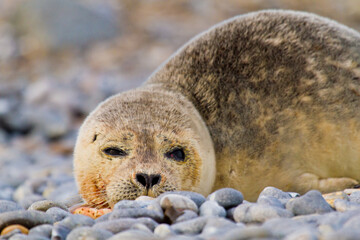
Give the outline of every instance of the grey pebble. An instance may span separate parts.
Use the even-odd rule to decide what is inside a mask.
[[[260,204],[262,204],[276,207],[281,208],[285,208],[284,204],[278,199],[272,196],[261,196],[257,199],[257,203]]]
[[[175,231],[169,226],[171,225],[165,224],[160,224],[154,229],[154,233],[156,237],[162,238],[166,238],[170,236],[176,235]]]
[[[231,220],[235,221],[234,218],[234,214],[236,207],[232,207],[234,208],[227,209],[226,213],[226,217]]]
[[[318,220],[317,223],[321,225],[327,225],[331,227],[333,229],[337,231],[337,230],[341,229],[344,225],[346,223],[351,219],[356,216],[360,215],[360,209],[354,211],[340,212],[333,212],[321,215]]]
[[[50,208],[45,212],[50,215],[54,218],[54,221],[60,221],[67,217],[71,215],[71,213],[62,209],[63,208],[53,207]]]
[[[160,200],[160,204],[162,208],[162,209],[166,209],[172,207],[175,209],[179,209],[183,210],[188,209],[186,210],[191,210],[197,213],[198,212],[198,208],[194,201],[187,197],[176,194],[169,194],[165,196]]]
[[[245,228],[241,227],[235,228],[229,231],[225,234],[223,236],[221,239],[232,240],[238,240],[257,239],[261,239],[270,238],[271,236],[271,232],[261,226],[250,226]]]
[[[358,229],[360,226],[360,217],[359,212],[356,212],[356,215],[352,217],[347,221],[344,223],[343,228],[347,228],[349,229],[353,228],[354,229]]]
[[[336,199],[334,202],[334,206],[336,211],[342,212],[349,211],[353,210],[360,209],[360,204],[355,202],[351,202],[343,199]]]
[[[293,217],[293,214],[289,211],[285,210],[285,209],[268,205],[256,204],[241,204],[235,209],[234,214],[234,218],[236,222],[250,223],[257,222],[263,222],[269,219],[274,218],[278,218],[282,217],[287,218]]]
[[[52,224],[55,220],[50,216],[43,212],[37,211],[31,211],[19,210],[21,211],[16,211],[1,213],[0,216],[0,231],[5,227],[12,224],[20,224],[28,228],[31,228],[38,225],[43,224]]]
[[[171,194],[175,194],[183,196],[189,198],[199,207],[203,204],[202,203],[206,201],[205,197],[204,196],[200,194],[195,192],[185,191],[174,191],[172,192],[167,192],[163,193],[156,198],[156,200],[160,203],[162,198],[167,195]]]
[[[115,210],[118,209],[127,209],[131,208],[136,209],[140,209],[140,208],[162,212],[162,209],[159,203],[160,202],[158,202],[154,200],[135,200],[137,201],[131,200],[122,200],[115,204],[113,209]]]
[[[69,226],[64,225],[60,223],[61,224],[56,224],[52,229],[51,235],[53,240],[65,240],[70,232],[72,231],[72,228]]]
[[[155,236],[151,233],[146,232],[139,230],[126,230],[111,237],[109,240],[156,240]]]
[[[171,224],[171,229],[178,234],[187,234],[192,235],[200,233],[205,225],[208,219],[208,217],[197,217],[199,218],[192,219],[184,222],[176,223],[172,225]]]
[[[314,225],[309,223],[303,222],[299,222],[292,219],[286,218],[274,218],[276,219],[271,219],[265,222],[262,226],[270,232],[272,233],[272,236],[280,239],[292,233],[301,229],[312,229],[316,230],[316,226],[317,224]]]
[[[63,209],[64,211],[68,211],[68,209],[64,204],[50,200],[41,200],[43,201],[38,201],[33,203],[28,209],[29,210],[35,210],[42,211],[46,212],[49,208],[55,207]]]
[[[220,237],[232,229],[236,228],[240,228],[243,227],[236,224],[232,221],[228,220],[224,218],[214,217],[216,218],[209,218],[206,223],[202,231],[201,236],[208,237]]]
[[[234,207],[242,203],[244,199],[242,193],[239,191],[232,188],[222,188],[210,194],[207,198],[209,200],[215,201],[221,206],[225,208],[229,208]]]
[[[264,188],[262,192],[260,193],[259,197],[265,196],[269,196],[274,197],[278,199],[288,199],[292,198],[292,195],[290,193],[286,192],[283,191],[274,187],[269,186],[265,188]]]
[[[76,228],[69,233],[66,239],[67,240],[74,240],[85,239],[100,240],[104,240],[109,238],[113,236],[114,235],[110,232],[106,230],[100,229],[96,229],[89,227],[79,227],[77,228]]]
[[[95,223],[92,228],[98,229],[102,229],[107,230],[115,234],[120,232],[126,230],[130,229],[134,224],[141,223],[148,227],[152,232],[158,225],[159,224],[152,219],[150,218],[136,218],[138,219],[130,218],[122,218],[120,219],[119,219],[107,221]]]
[[[0,200],[0,213],[8,212],[12,211],[23,210],[25,209],[17,203],[13,201],[4,200]]]
[[[360,204],[360,191],[356,191],[352,193],[351,193],[349,197],[349,200],[352,202]]]
[[[360,229],[358,228],[353,229],[346,228],[342,229],[341,229],[338,231],[331,233],[322,235],[321,238],[321,239],[332,240],[358,240],[360,235]]]
[[[15,190],[11,187],[2,187],[0,190],[0,199],[3,200],[7,200],[12,201],[13,199],[13,195]]]
[[[0,239],[9,239],[15,235],[23,235],[21,231],[22,230],[16,229],[12,230],[13,231],[6,233],[8,234],[1,235],[1,238]]]
[[[43,224],[32,228],[29,231],[28,236],[41,237],[50,238],[53,226],[49,224]]]
[[[226,210],[215,201],[207,201],[203,203],[200,208],[200,216],[205,216],[222,217],[226,217]]]
[[[297,240],[301,239],[306,240],[315,240],[319,239],[318,236],[319,235],[317,231],[315,229],[307,228],[301,228],[303,229],[295,230],[297,231],[291,233],[284,238],[283,240]]]
[[[133,230],[138,230],[151,233],[153,232],[145,225],[141,223],[136,223],[134,224],[129,228]]]
[[[11,240],[30,240],[28,236],[28,235],[23,234],[19,233],[15,233],[17,234],[11,235],[12,236],[8,239]],[[33,240],[32,238],[31,240]]]
[[[311,190],[304,195],[300,197],[291,199],[286,203],[286,207],[289,211],[293,212],[294,215],[303,215],[317,213],[323,213],[332,212],[333,210],[331,207],[325,200],[322,196],[320,192],[316,190]]]
[[[19,203],[23,208],[27,209],[34,203],[38,201],[45,200],[45,198],[44,197],[39,195],[34,194],[32,195],[31,195],[20,200]]]
[[[199,216],[198,215],[198,214],[193,211],[189,210],[185,210],[184,209],[183,214],[176,218],[175,223],[186,221],[191,220],[189,219],[193,219]]]
[[[109,220],[112,220],[122,218],[133,218],[148,217],[153,219],[158,222],[162,222],[164,219],[164,215],[162,211],[151,210],[143,208],[127,208],[125,209],[117,209],[111,212],[109,218]]]
[[[71,214],[71,215],[65,218],[59,222],[57,223],[63,225],[72,229],[76,227],[83,226],[91,226],[95,224],[95,221],[91,218],[87,216],[79,214]]]

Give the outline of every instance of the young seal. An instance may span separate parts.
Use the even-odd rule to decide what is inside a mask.
[[[242,15],[224,22],[197,36],[183,47],[153,73],[141,87],[116,95],[103,102],[88,116],[80,130],[74,153],[74,170],[80,193],[89,205],[97,207],[112,206],[121,199],[134,199],[141,195],[156,196],[166,191],[177,190],[195,191],[205,195],[220,187],[230,187],[240,190],[248,200],[254,200],[263,188],[270,185],[288,191],[303,193],[311,189],[327,192],[354,186],[360,179],[360,33],[338,23],[313,14],[291,11],[281,11],[269,10]]]

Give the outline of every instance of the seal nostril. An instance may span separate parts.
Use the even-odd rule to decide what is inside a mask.
[[[145,187],[147,187],[148,183],[148,175],[146,174],[139,173],[137,174],[136,175],[136,179],[139,183]]]
[[[159,184],[161,180],[161,176],[158,174],[154,175],[150,175],[151,185],[150,183],[150,188],[157,184]]]

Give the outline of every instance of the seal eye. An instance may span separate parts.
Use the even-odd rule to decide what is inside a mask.
[[[185,155],[184,151],[180,148],[177,148],[173,150],[166,153],[165,156],[168,158],[175,159],[173,160],[179,161],[181,162],[185,160]]]
[[[126,156],[128,154],[125,151],[117,148],[111,147],[107,148],[106,147],[103,151],[105,154],[116,157],[122,156]]]

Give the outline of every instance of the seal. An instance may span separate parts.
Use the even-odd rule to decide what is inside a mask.
[[[254,200],[265,186],[273,186],[288,191],[303,193],[311,189],[329,192],[355,186],[360,179],[360,33],[334,21],[309,13],[278,10],[267,10],[238,16],[217,25],[196,37],[186,44],[157,69],[141,87],[113,96],[101,103],[87,118],[80,129],[74,152],[74,172],[80,193],[87,203],[96,207],[112,206],[118,201],[124,199],[134,199],[140,195],[157,196],[165,191],[182,190],[194,191],[206,195],[219,188],[228,187],[240,190],[248,200]]]

